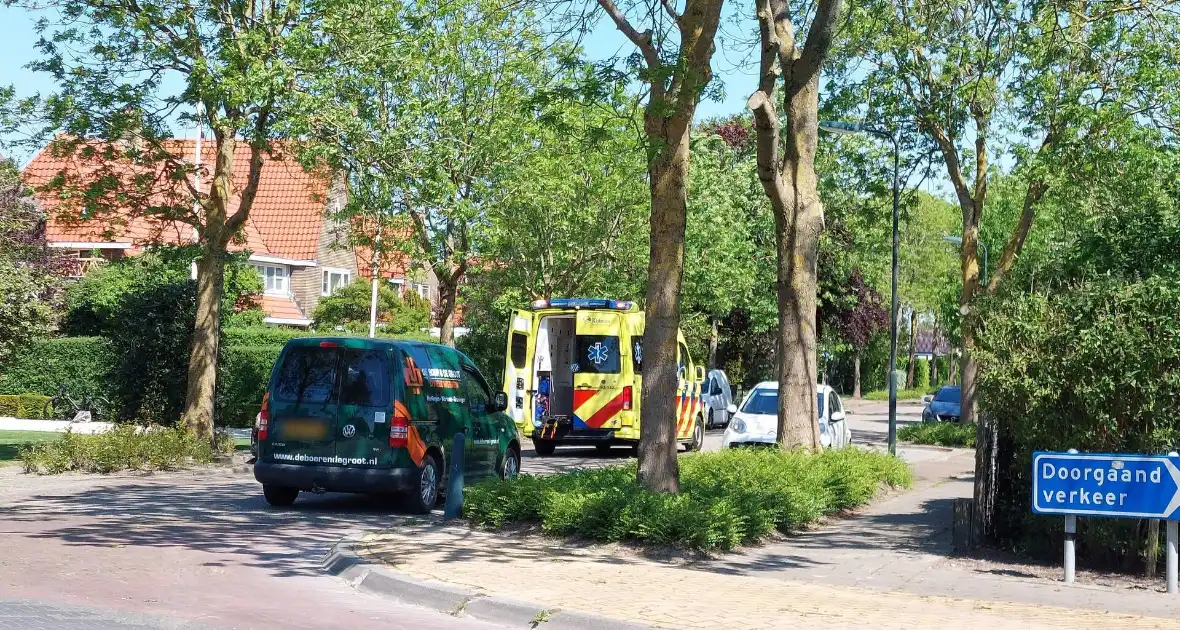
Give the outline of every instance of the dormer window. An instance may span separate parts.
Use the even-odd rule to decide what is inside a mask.
[[[255,267],[259,272],[264,286],[264,293],[274,295],[290,295],[289,271],[286,266],[268,265],[260,265],[256,264]]]

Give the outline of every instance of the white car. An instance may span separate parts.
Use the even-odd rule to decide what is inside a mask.
[[[723,435],[722,448],[738,446],[775,443],[777,435],[778,382],[764,381],[755,386],[746,397],[740,408],[731,405],[729,410],[732,420]],[[829,385],[818,385],[817,390],[821,444],[826,448],[842,448],[852,443],[852,436],[847,420],[847,414],[838,395]]]

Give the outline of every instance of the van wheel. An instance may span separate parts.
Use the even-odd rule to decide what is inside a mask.
[[[556,444],[552,440],[533,439],[533,443],[536,454],[540,456],[545,456],[552,455],[555,451]]]
[[[703,446],[704,433],[703,420],[698,416],[696,423],[695,423],[691,440],[687,447],[687,452],[696,452],[701,450]]]
[[[505,480],[511,480],[517,478],[520,472],[521,462],[519,451],[514,447],[509,447],[506,451],[501,465],[500,474],[501,478]]]
[[[287,507],[292,505],[295,501],[300,489],[289,487],[272,485],[264,483],[263,487],[264,497],[269,505],[279,507]]]
[[[439,495],[439,482],[441,475],[435,454],[427,453],[423,458],[422,462],[418,469],[417,482],[410,490],[409,505],[412,512],[421,514],[428,513],[434,508],[437,503]]]

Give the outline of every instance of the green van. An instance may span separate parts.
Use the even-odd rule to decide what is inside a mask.
[[[414,511],[425,512],[433,508],[445,483],[454,435],[464,433],[464,478],[471,481],[492,476],[514,478],[520,471],[520,442],[515,423],[504,413],[508,401],[504,392],[493,393],[469,357],[449,347],[427,343],[358,338],[301,338],[288,341],[274,366],[258,421],[258,452],[254,473],[270,505],[291,506],[300,490],[317,492],[406,493]]]

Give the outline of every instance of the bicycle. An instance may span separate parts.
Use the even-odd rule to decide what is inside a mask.
[[[42,417],[47,418],[67,421],[71,421],[76,418],[79,412],[89,412],[91,421],[96,421],[101,418],[105,418],[112,405],[108,400],[100,396],[92,396],[84,393],[81,398],[76,400],[71,397],[65,384],[61,383],[57,394],[48,401],[43,410]]]

